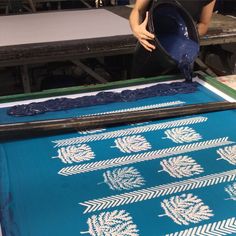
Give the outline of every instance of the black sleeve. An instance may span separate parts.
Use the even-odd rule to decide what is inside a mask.
[[[215,0],[201,0],[202,2],[202,6],[206,6],[207,5],[213,1]]]

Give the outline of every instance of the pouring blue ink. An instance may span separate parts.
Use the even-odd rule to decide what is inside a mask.
[[[161,50],[162,54],[161,56],[160,53],[156,52],[156,55],[163,57],[163,60],[170,61],[170,66],[174,64],[177,66],[184,77],[188,82],[192,81],[193,73],[193,65],[198,55],[200,47],[199,42],[198,34],[193,19],[177,2],[173,1],[169,3],[166,2],[161,4],[161,3],[155,5],[151,8],[150,13],[151,17],[150,17],[149,21],[151,21],[149,25],[150,31],[155,34],[155,39],[156,51]]]

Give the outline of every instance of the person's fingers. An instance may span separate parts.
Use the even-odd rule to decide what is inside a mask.
[[[149,49],[149,51],[151,51],[155,49],[155,46],[150,43],[146,40],[140,40],[141,44],[146,46],[144,47]]]
[[[149,48],[153,50],[155,50],[155,46],[147,41],[148,40],[142,40],[145,45]]]
[[[146,40],[150,40],[150,38],[144,34],[141,34],[139,38],[142,39]]]
[[[143,31],[143,33],[151,39],[154,39],[154,35],[147,31],[148,18],[149,14],[147,10],[145,19],[141,25],[141,27]]]
[[[145,28],[146,28],[146,27],[148,23],[148,18],[149,14],[147,10],[145,18],[142,24]]]
[[[140,34],[140,38],[143,39],[149,40],[153,40],[154,39],[145,33],[141,33],[143,34]]]
[[[141,44],[147,51],[151,52],[153,51],[144,44],[142,42]]]
[[[150,32],[146,30],[142,33],[144,34],[151,39],[154,39],[155,38],[154,34],[150,33]]]

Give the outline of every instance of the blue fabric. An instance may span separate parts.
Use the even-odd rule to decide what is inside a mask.
[[[202,115],[158,121],[94,131],[93,133],[73,133],[62,135],[9,142],[1,144],[0,172],[4,178],[1,177],[0,194],[1,219],[8,219],[2,222],[5,235],[22,236],[47,236],[55,235],[60,236],[71,235],[106,235],[103,230],[119,230],[120,235],[127,235],[128,230],[133,231],[133,235],[146,235],[150,236],[163,235],[193,228],[219,221],[224,229],[224,222],[236,216],[236,203],[233,197],[226,190],[236,182],[236,171],[233,157],[220,159],[219,150],[228,147],[233,147],[236,140],[235,111],[216,112]],[[115,110],[122,108],[180,100],[190,104],[202,102],[218,101],[223,100],[199,85],[198,91],[193,94],[147,99],[132,103],[120,104],[114,104],[86,109],[77,109],[71,113],[63,112],[41,115],[45,118],[62,115],[85,114]],[[172,217],[168,216],[162,206],[164,201],[174,197],[174,201],[180,196],[183,200],[187,197],[196,196],[203,205],[209,210],[207,219],[201,220],[202,215],[198,216],[199,222],[195,223],[186,220],[187,224],[177,224]],[[163,170],[161,162],[178,156],[188,156],[202,167],[202,172],[198,174],[179,178],[171,176],[169,172]],[[150,199],[141,198],[135,203],[133,197],[128,204],[118,203],[112,203],[101,206],[101,209],[89,207],[89,200],[110,200],[106,197],[118,196],[122,198],[122,194],[129,193],[132,197],[139,190],[147,197],[147,190],[152,191],[163,184],[163,191],[156,195],[150,195]],[[131,172],[135,169],[144,181],[131,187],[127,185],[127,189],[121,189],[114,183],[105,180],[117,175],[117,169],[128,170],[123,168],[130,168]],[[86,160],[79,162],[72,161],[72,158],[64,159],[58,156],[61,149],[76,146],[85,145],[85,151],[90,152]],[[198,139],[188,142],[176,143],[177,137],[167,138],[168,131],[177,128],[190,128],[202,136]],[[140,136],[147,141],[142,151],[134,151],[137,146],[126,146],[134,136]],[[163,151],[150,159],[151,152],[171,148],[180,147],[184,145],[195,145],[196,150],[191,150],[191,146]],[[69,167],[77,167],[88,163],[87,172],[78,173],[76,169],[63,169]],[[103,162],[100,169],[98,161],[110,160],[113,164],[109,167],[108,162]],[[127,159],[120,159],[119,165],[115,166],[114,158],[125,157]],[[183,181],[187,181],[188,188],[178,187]],[[167,184],[173,184],[171,190],[167,191]],[[131,160],[130,156],[134,162],[125,164],[125,160]],[[137,161],[143,154],[146,160]],[[120,216],[112,224],[111,220],[118,215]],[[121,177],[120,188],[125,187]],[[214,175],[222,173],[220,179]],[[166,156],[157,156],[167,152]],[[193,180],[203,183],[198,185]],[[9,117],[10,121],[17,118]],[[210,181],[205,177],[210,175]],[[101,228],[104,223],[107,228]],[[136,132],[130,130],[136,128]],[[207,144],[213,146],[207,148]],[[214,227],[210,227],[213,233]],[[93,167],[89,164],[95,163]],[[183,151],[178,153],[178,149]],[[96,233],[100,229],[100,234]]]

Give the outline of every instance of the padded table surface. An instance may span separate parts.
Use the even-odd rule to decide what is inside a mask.
[[[120,235],[124,236],[149,235],[196,235],[195,232],[221,235],[236,234],[236,205],[235,199],[236,171],[235,167],[236,141],[235,110],[229,110],[185,117],[127,125],[110,128],[71,133],[67,134],[0,143],[0,196],[1,222],[3,230],[3,235],[25,236],[72,235]],[[58,112],[51,112],[32,117],[13,118],[6,115],[7,107],[16,104],[6,104],[0,110],[0,117],[1,123],[75,116],[143,109],[154,107],[167,107],[205,102],[221,101],[227,99],[233,100],[199,80],[199,84],[196,92],[189,94],[180,94],[143,99],[133,102],[116,103]]]
[[[131,34],[131,31],[127,20],[119,16],[104,9],[92,9],[90,10],[68,11],[59,12],[41,13],[25,15],[17,15],[0,17],[0,27],[2,30],[0,38],[0,47],[27,44],[48,43],[52,42],[73,40],[88,39],[107,37],[117,36]]]
[[[54,61],[69,60],[76,58],[85,58],[99,56],[127,54],[134,52],[136,41],[130,30],[128,18],[132,8],[125,6],[110,7],[105,9],[72,11],[66,11],[51,13],[38,13],[34,15],[0,16],[0,23],[4,32],[0,37],[0,66],[6,66],[28,64]],[[214,14],[208,36],[201,38],[201,45],[207,45],[236,42],[236,20],[230,17]],[[9,27],[4,26],[9,24]]]

